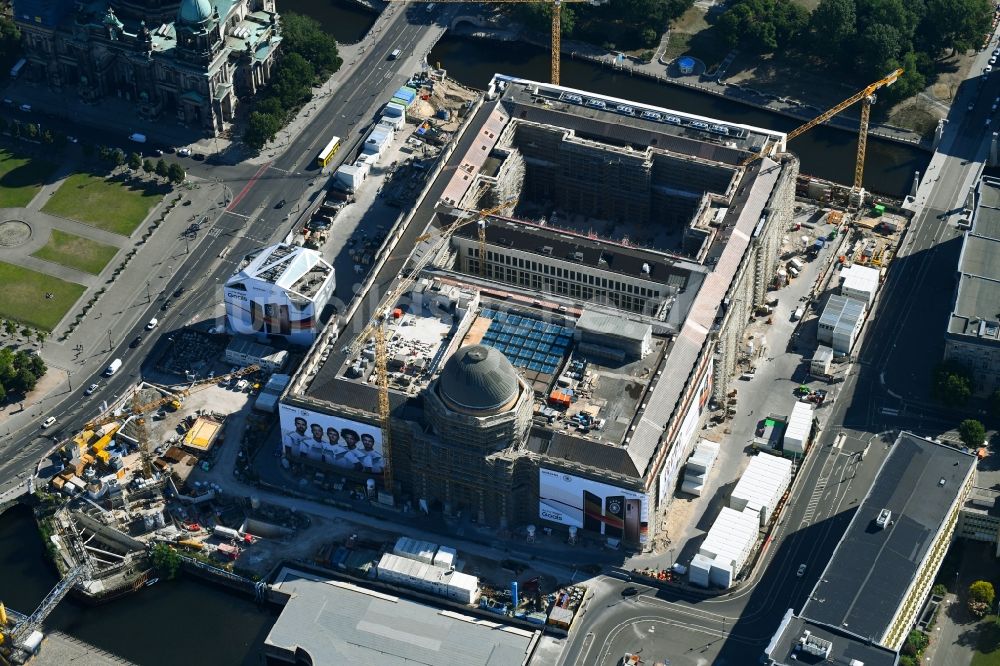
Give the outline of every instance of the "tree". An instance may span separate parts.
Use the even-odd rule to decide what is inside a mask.
[[[255,111],[250,114],[243,138],[244,142],[253,149],[260,150],[269,141],[273,140],[277,133],[281,128],[281,123],[279,119],[269,114],[263,114]]]
[[[23,327],[20,332],[20,335],[26,338],[30,338],[31,332],[31,330],[27,327]]]
[[[174,185],[184,182],[186,174],[183,168],[178,163],[171,163],[168,168],[168,177],[171,183],[176,184]]]
[[[37,378],[28,368],[22,368],[17,371],[15,376],[7,388],[11,389],[14,393],[25,394],[33,390],[37,383]]]
[[[934,374],[932,388],[932,397],[950,407],[958,407],[964,405],[972,395],[973,386],[971,377],[966,368],[960,364],[952,361],[946,361],[937,367]]]
[[[8,336],[12,336],[16,333],[17,327],[15,323],[9,319],[4,322],[4,329]]]
[[[35,139],[38,135],[39,130],[37,124],[33,123],[28,123],[25,128],[25,132],[26,136],[30,139]]]
[[[175,549],[168,545],[163,543],[158,543],[151,549],[151,559],[153,566],[169,579],[174,579],[180,566],[180,558]]]
[[[42,132],[41,139],[43,143],[47,145],[52,145],[55,140],[54,134],[49,130],[47,129]]]
[[[986,432],[982,423],[974,419],[965,419],[959,426],[958,430],[961,441],[968,447],[975,448],[982,446],[985,439]]]
[[[20,40],[21,36],[19,30],[14,22],[6,16],[0,16],[0,66],[9,69],[14,63],[16,59],[20,54]]]
[[[339,56],[336,42],[330,34],[325,31],[320,23],[313,18],[294,13],[282,14],[282,47],[286,54],[294,54],[299,55],[315,67],[315,73],[324,78],[341,68],[342,60]]]
[[[126,157],[123,150],[117,149],[113,151],[112,158],[115,165],[118,168],[122,167],[126,161]]]
[[[134,171],[140,169],[142,165],[142,159],[140,155],[136,152],[132,152],[129,156],[128,160],[129,168]]]
[[[157,162],[155,166],[155,172],[158,177],[162,178],[166,178],[169,174],[169,170],[167,164],[164,159],[160,158]]]
[[[990,31],[993,14],[993,8],[990,0],[925,0],[923,17],[918,29],[918,38],[922,47],[932,58],[937,58],[945,49],[950,50],[952,54],[975,48],[982,35]]]
[[[720,18],[718,24],[720,32],[730,45],[761,53],[770,53],[786,46],[805,29],[808,23],[808,15],[802,7],[788,0],[742,0],[737,4],[733,4]]]
[[[929,643],[928,636],[918,629],[913,629],[909,634],[901,650],[903,654],[915,657],[919,657],[927,647]]]
[[[939,583],[932,586],[932,595],[944,597],[947,593],[947,587],[943,584]]]
[[[847,57],[851,53],[857,33],[855,0],[823,0],[810,15],[809,26],[809,51],[824,59],[828,58],[840,65],[850,64]]]
[[[36,331],[35,336],[37,342],[41,345],[43,345],[47,335],[44,331]]]
[[[151,174],[155,172],[155,166],[153,162],[149,159],[144,159],[142,163],[142,169],[147,175]]]
[[[969,587],[967,596],[969,610],[975,617],[980,618],[987,614],[992,609],[995,598],[995,591],[991,582],[979,580],[972,583]]]
[[[6,398],[7,394],[5,389],[3,385],[1,383],[0,385],[0,403],[2,403]]]

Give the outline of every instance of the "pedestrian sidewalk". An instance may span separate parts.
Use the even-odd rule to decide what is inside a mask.
[[[52,381],[43,381],[24,406],[23,412],[8,413],[5,425],[10,432],[32,426],[49,401],[57,402],[70,387],[76,387],[98,372],[105,363],[110,344],[117,345],[139,323],[138,319],[148,305],[147,294],[154,299],[174,275],[174,269],[187,257],[181,233],[190,223],[191,216],[204,215],[221,199],[223,186],[213,181],[192,181],[168,194],[124,243],[130,245],[145,234],[153,220],[173,201],[178,202],[148,239],[137,244],[136,251],[123,270],[112,282],[108,280],[125,257],[120,253],[108,264],[99,276],[90,276],[92,284],[63,318],[40,349],[40,354],[49,366],[60,371],[51,375]],[[78,314],[83,311],[99,287],[105,289],[78,325],[65,340],[58,340]],[[41,219],[53,217],[35,212],[27,214]],[[56,274],[53,265],[46,263],[46,273]],[[191,206],[178,205],[185,198],[193,201]]]

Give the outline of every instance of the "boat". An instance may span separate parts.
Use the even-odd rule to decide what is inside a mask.
[[[145,582],[145,586],[148,587],[153,585],[159,582],[159,578],[153,578]]]

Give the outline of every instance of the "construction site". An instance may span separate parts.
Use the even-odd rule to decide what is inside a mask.
[[[885,267],[907,219],[876,202],[870,206],[857,186],[839,208],[797,204],[798,166],[785,142],[866,97],[861,92],[789,135],[690,115],[547,84],[496,76],[474,121],[476,134],[456,174],[441,175],[441,197],[418,210],[411,224],[425,225],[403,269],[375,307],[359,307],[350,321],[324,331],[282,399],[282,432],[294,431],[292,420],[349,422],[354,429],[367,428],[379,458],[379,467],[355,467],[382,504],[454,517],[464,515],[520,539],[540,522],[573,543],[582,538],[650,548],[678,483],[680,466],[694,445],[693,431],[711,416],[722,424],[735,410],[738,380],[762,356],[774,291],[796,280],[804,261],[830,257],[805,305],[818,297],[842,267]],[[317,445],[286,446],[282,454],[300,469],[339,474],[336,453]],[[842,194],[812,183],[815,199],[834,204]],[[600,520],[588,520],[590,495],[600,504]],[[550,487],[553,474],[561,476],[573,490]],[[856,178],[863,174],[863,141]]]

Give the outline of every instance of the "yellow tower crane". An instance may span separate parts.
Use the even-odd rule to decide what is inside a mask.
[[[423,269],[432,259],[443,242],[447,242],[457,229],[472,223],[480,223],[488,216],[498,213],[515,202],[510,200],[495,207],[480,211],[471,218],[459,218],[438,235],[434,248],[427,251],[409,271],[407,277],[403,278],[385,295],[372,318],[347,351],[349,357],[355,357],[370,338],[375,340],[375,367],[379,418],[382,435],[384,483],[389,492],[393,492],[393,475],[389,389],[387,340],[385,328],[388,312],[411,287]],[[485,265],[485,232],[480,234],[480,266]],[[416,237],[415,244],[431,239],[435,234],[429,233]]]
[[[528,3],[533,4],[540,3],[550,5],[551,17],[551,73],[550,82],[555,85],[560,85],[561,26],[561,10],[563,4],[588,2],[591,0],[390,0],[390,2],[401,3],[424,2],[436,4],[440,3],[465,4],[469,2],[495,4],[523,4]]]
[[[863,100],[859,131],[858,145],[853,187],[853,192],[861,192],[862,186],[867,138],[871,105],[876,101],[875,92],[883,87],[889,86],[897,80],[904,70],[898,69],[891,73],[811,120],[788,133],[785,139],[786,143],[816,126],[825,122],[847,108],[858,102]],[[773,152],[773,146],[765,144],[761,151],[742,162],[740,166],[746,166],[759,158],[765,157]]]

